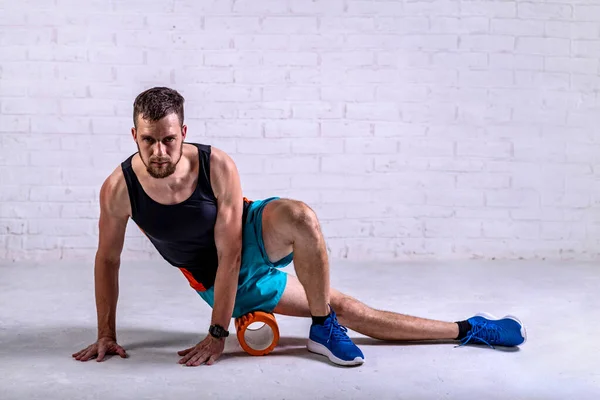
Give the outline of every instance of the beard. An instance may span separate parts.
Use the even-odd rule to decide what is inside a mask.
[[[177,164],[181,159],[183,150],[183,141],[180,148],[179,156],[175,162],[172,162],[170,158],[153,158],[151,157],[146,161],[143,156],[138,144],[138,152],[142,161],[144,164],[149,175],[157,179],[162,179],[167,177],[171,175],[175,172]],[[160,164],[154,164],[156,163],[162,163]]]

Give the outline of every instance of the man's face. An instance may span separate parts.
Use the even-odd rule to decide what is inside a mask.
[[[139,116],[137,122],[137,129],[132,127],[132,134],[137,145],[140,156],[149,174],[153,177],[159,179],[167,177],[175,172],[176,166],[181,159],[183,144],[186,135],[187,127],[181,125],[177,114],[172,113],[157,121],[148,121]]]

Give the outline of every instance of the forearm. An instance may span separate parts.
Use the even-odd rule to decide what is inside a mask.
[[[241,261],[239,257],[225,258],[219,262],[214,288],[214,303],[211,324],[217,324],[228,329],[232,316],[237,291],[240,265]]]
[[[119,290],[118,278],[119,268],[119,263],[105,260],[100,256],[96,256],[94,273],[95,281],[95,293],[97,313],[98,329],[98,338],[109,337],[116,340],[116,312]]]

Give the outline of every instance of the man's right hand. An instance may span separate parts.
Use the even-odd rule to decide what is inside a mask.
[[[128,357],[125,351],[113,338],[100,338],[97,342],[78,352],[71,355],[77,360],[80,361],[87,361],[92,358],[96,357],[96,361],[100,362],[104,360],[105,355],[115,355],[117,354],[121,356],[122,359]]]

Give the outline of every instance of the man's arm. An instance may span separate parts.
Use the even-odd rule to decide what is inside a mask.
[[[211,179],[213,190],[217,200],[218,213],[215,228],[215,241],[218,254],[218,266],[214,288],[214,303],[211,324],[217,324],[228,329],[232,315],[236,296],[241,259],[242,247],[242,224],[243,202],[242,191],[240,179],[235,163],[226,153],[213,147],[211,154]]]
[[[123,186],[124,182],[122,172],[119,177],[118,171],[108,178],[102,186],[100,194],[99,244],[95,259],[94,275],[95,279],[95,290],[98,325],[98,339],[105,337],[110,338],[116,341],[116,310],[119,291],[118,277],[121,253],[123,248],[126,228],[128,219],[128,205],[123,202]]]
[[[127,195],[127,189],[122,172],[119,167],[101,186],[100,197],[99,244],[95,259],[94,275],[98,328],[98,338],[94,343],[72,355],[77,361],[86,361],[95,357],[97,361],[103,361],[106,354],[117,354],[124,358],[127,356],[126,352],[116,341],[116,311],[119,288],[118,279],[121,252],[123,247],[126,227],[130,211],[130,207]]]

